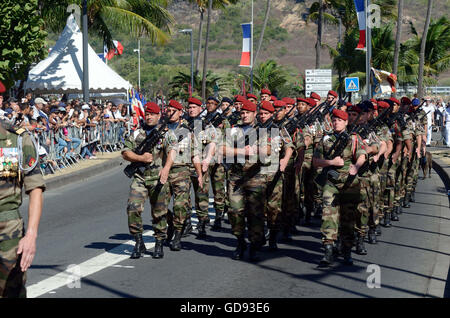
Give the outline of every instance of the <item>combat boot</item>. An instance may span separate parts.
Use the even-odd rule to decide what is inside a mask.
[[[202,238],[206,237],[206,232],[205,228],[206,224],[206,220],[199,220],[199,221],[196,228],[198,232],[198,238]]]
[[[391,214],[391,220],[394,221],[399,221],[399,219],[397,215],[397,214],[399,207],[397,206],[395,206]]]
[[[160,259],[163,258],[164,255],[163,250],[163,244],[164,240],[162,239],[157,239],[155,243],[155,246],[152,258],[156,259]]]
[[[333,246],[333,256],[337,257],[341,255],[342,255],[342,241],[340,237],[338,237],[338,238]]]
[[[384,222],[383,226],[386,227],[391,227],[391,212],[385,211],[384,218]]]
[[[400,204],[397,209],[397,216],[401,214],[402,214],[402,210],[403,202],[400,202]]]
[[[322,211],[323,213],[322,206],[320,205],[316,205],[314,211],[314,218],[317,219],[322,219]]]
[[[359,233],[358,233],[357,237],[356,246],[356,253],[359,255],[367,255],[367,250],[365,249],[364,242],[364,236]],[[345,254],[344,252],[344,256],[345,258]]]
[[[186,237],[191,233],[193,229],[191,221],[191,217],[190,216],[185,220],[182,233],[182,237]]]
[[[132,259],[137,259],[141,257],[146,252],[146,248],[143,239],[142,234],[139,234],[135,235],[135,246],[133,251],[130,257]]]
[[[406,208],[410,208],[410,194],[411,193],[407,192],[405,197],[403,201],[403,207]]]
[[[170,243],[170,249],[173,251],[180,251],[181,249],[181,238],[182,234],[181,231],[175,231],[174,234],[175,234],[173,239]]]
[[[269,251],[276,251],[278,250],[277,241],[278,231],[276,230],[270,230],[269,241]]]
[[[167,236],[166,241],[169,242],[171,241],[174,234],[174,228],[173,223],[169,222],[168,223],[167,232]]]
[[[368,240],[369,244],[375,244],[377,243],[376,236],[376,229],[374,228],[369,228],[368,235]],[[378,225],[377,226],[378,228]]]
[[[254,243],[250,243],[249,254],[249,260],[252,262],[256,262],[260,260],[258,256],[257,257],[257,252],[259,249],[258,245]]]
[[[353,265],[353,260],[351,256],[351,246],[344,245],[343,249],[343,253],[344,263],[345,265],[349,265],[349,266]]]
[[[243,257],[244,253],[247,248],[247,244],[244,238],[244,237],[241,236],[237,238],[237,246],[235,250],[236,251],[233,251],[232,259],[237,260],[241,260]]]
[[[222,216],[223,216],[222,212],[216,212],[216,214],[213,225],[211,229],[215,231],[217,231],[221,230],[222,226],[221,227]]]
[[[284,243],[288,243],[293,241],[292,236],[290,232],[289,227],[285,227],[282,231],[282,236],[280,240],[280,241]]]
[[[333,262],[334,261],[333,256],[333,245],[331,244],[325,244],[324,247],[325,251],[324,255],[319,264],[320,267],[325,267],[330,266]]]
[[[382,233],[380,224],[379,223],[376,227],[376,236],[380,236]]]

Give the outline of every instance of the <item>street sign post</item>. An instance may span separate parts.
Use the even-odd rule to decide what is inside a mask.
[[[328,91],[332,89],[332,69],[308,69],[304,71],[306,76],[305,79],[305,97],[309,97],[312,91],[318,94],[322,97],[327,97]]]
[[[357,92],[360,90],[359,79],[358,77],[346,77],[345,80],[345,91],[348,92]]]

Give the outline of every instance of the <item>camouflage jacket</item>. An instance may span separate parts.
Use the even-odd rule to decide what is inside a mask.
[[[31,168],[36,161],[39,161],[39,155],[36,151],[29,134],[22,129],[20,129],[15,133],[5,130],[0,124],[0,213],[9,211],[16,210],[22,205],[22,188],[27,194],[32,190],[36,188],[42,188],[45,192],[45,183],[38,163],[33,170],[28,172],[20,171],[19,162],[19,155],[24,169]],[[18,143],[20,134],[22,141],[22,151],[19,153]]]

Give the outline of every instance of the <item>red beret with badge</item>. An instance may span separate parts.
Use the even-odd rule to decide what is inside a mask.
[[[321,99],[320,95],[316,94],[318,93],[313,92],[310,94],[310,98],[316,99],[320,100]]]
[[[409,98],[405,96],[406,97],[402,97],[401,99],[401,103],[404,105],[411,105],[412,103],[412,102]]]
[[[263,94],[271,95],[271,91],[268,89],[262,89],[260,94],[262,95]]]
[[[344,105],[347,107],[351,107],[353,104],[350,102],[348,102]]]
[[[160,109],[158,105],[156,103],[152,102],[147,102],[145,105],[145,112],[151,113],[158,114],[160,113]]]
[[[307,98],[303,98],[299,97],[297,98],[297,102],[301,102],[305,103],[309,105],[309,102]]]
[[[400,102],[398,101],[399,100],[393,97],[392,97],[388,100],[390,100],[398,105],[400,105]]]
[[[257,105],[247,100],[246,99],[243,103],[241,110],[245,110],[253,112],[255,112],[257,108]]]
[[[340,119],[344,120],[348,120],[348,113],[344,111],[337,109],[333,109],[332,113],[334,117],[340,118]]]
[[[247,95],[247,99],[252,98],[256,100],[258,99],[256,95],[250,93],[248,94]]]
[[[379,108],[385,109],[390,107],[390,105],[386,102],[382,101],[378,101],[377,104]]]
[[[263,109],[271,113],[272,113],[276,110],[275,109],[271,102],[267,101],[262,101],[260,104],[260,109]]]
[[[361,113],[362,110],[356,105],[349,105],[351,106],[347,106],[347,110],[345,111],[350,112],[354,112]]]
[[[190,97],[188,100],[188,104],[194,104],[200,106],[202,106],[202,102],[198,99],[193,97]]]
[[[286,105],[286,103],[284,101],[280,100],[276,100],[275,102],[274,100],[273,106],[276,107],[285,107]]]
[[[277,97],[272,95],[271,97],[270,95],[270,100],[273,101],[279,100],[277,98]]]
[[[295,99],[287,97],[283,97],[285,98],[282,98],[282,102],[283,101],[288,105],[295,105],[295,101],[296,103]]]
[[[335,97],[336,99],[338,96],[337,92],[336,92],[332,90],[331,89],[328,93],[328,95],[331,95]]]
[[[244,96],[240,95],[236,95],[235,98],[235,102],[245,103],[243,102],[247,101]]]
[[[170,100],[168,106],[173,107],[179,110],[182,110],[183,108],[182,104],[175,100]]]
[[[315,107],[317,104],[317,102],[312,98],[307,98],[307,102],[311,107]]]

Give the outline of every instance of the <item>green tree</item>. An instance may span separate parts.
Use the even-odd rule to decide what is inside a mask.
[[[0,79],[8,89],[14,84],[14,80],[24,80],[31,64],[38,61],[46,56],[47,52],[45,45],[46,32],[42,30],[44,21],[37,13],[37,0],[3,0],[0,9],[0,48],[1,52],[0,59]]]
[[[154,0],[150,1],[140,0],[90,0],[87,2],[88,8],[88,28],[90,33],[100,36],[110,49],[113,46],[111,30],[115,30],[125,32],[134,37],[147,37],[151,39],[152,43],[163,44],[170,40],[166,32],[170,32],[169,27],[173,22],[173,18],[166,8],[169,0]],[[82,5],[82,0],[39,0],[39,6],[42,18],[44,19],[46,29],[59,33],[64,28],[68,14],[67,7],[72,4]]]
[[[168,84],[170,88],[169,97],[180,100],[187,100],[189,96],[189,86],[191,79],[190,72],[178,72],[178,75],[174,76],[170,83]],[[214,86],[221,83],[221,77],[208,71],[206,75],[206,94],[209,96],[214,94]],[[193,96],[201,97],[202,85],[202,77],[197,73],[199,72],[194,72],[194,79]]]
[[[276,61],[270,59],[264,62],[259,64],[254,70],[253,75],[253,90],[256,91],[260,90],[263,88],[267,88],[274,92],[278,92],[287,82],[287,73],[285,69],[277,64]],[[247,74],[246,78],[246,82],[250,84],[250,78]]]
[[[418,94],[419,98],[423,98],[423,83],[424,71],[425,57],[426,45],[428,34],[429,25],[430,25],[431,14],[433,2],[432,0],[428,0],[428,5],[426,19],[423,32],[420,49],[419,58],[419,64],[418,85]]]

